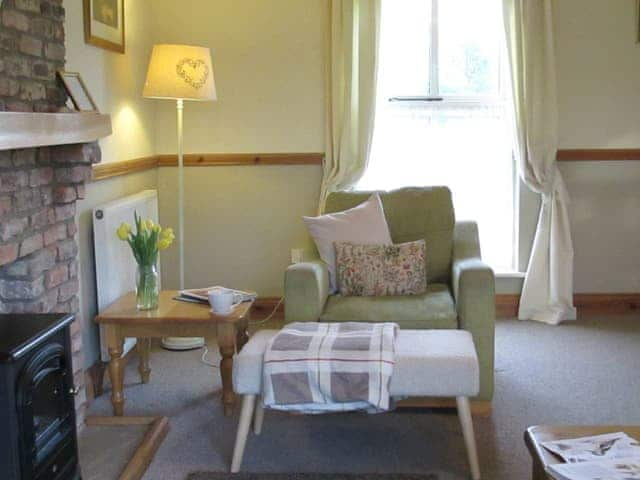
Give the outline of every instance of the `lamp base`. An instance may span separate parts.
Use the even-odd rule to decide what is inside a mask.
[[[203,347],[205,344],[204,338],[200,337],[164,337],[161,342],[161,346],[165,349],[175,351],[181,351],[197,349]]]

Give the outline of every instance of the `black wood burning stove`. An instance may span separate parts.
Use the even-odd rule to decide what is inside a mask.
[[[0,478],[10,480],[76,480],[80,478],[78,462],[74,399],[75,389],[73,379],[69,326],[75,317],[65,314],[45,314],[41,315],[0,315]]]

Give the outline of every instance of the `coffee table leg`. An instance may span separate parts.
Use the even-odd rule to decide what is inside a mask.
[[[220,364],[220,370],[223,388],[222,399],[225,417],[232,414],[235,397],[232,380],[233,356],[235,352],[236,332],[236,325],[232,323],[220,323],[218,326],[218,340],[219,350],[222,358]]]
[[[137,349],[139,356],[139,365],[138,370],[140,374],[141,382],[145,384],[149,382],[150,374],[151,371],[149,363],[149,358],[151,342],[151,338],[137,338]]]
[[[122,416],[124,409],[124,402],[125,398],[123,392],[124,370],[124,362],[122,358],[123,348],[123,340],[119,335],[116,327],[108,324],[106,327],[108,351],[110,356],[109,371],[112,387],[111,399],[113,410],[115,416]]]

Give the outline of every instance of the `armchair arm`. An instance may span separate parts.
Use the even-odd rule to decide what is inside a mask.
[[[306,262],[294,264],[288,267],[285,273],[285,322],[300,321],[318,321],[329,294],[329,278],[327,266],[320,259]]]
[[[473,222],[457,222],[454,231],[454,237],[452,271],[452,287],[458,315],[459,328],[466,330],[472,334],[478,355],[480,366],[480,392],[477,399],[486,400],[492,400],[494,385],[494,344],[495,322],[495,281],[492,269],[481,260],[477,223]]]

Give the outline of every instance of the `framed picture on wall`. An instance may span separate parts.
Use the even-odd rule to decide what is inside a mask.
[[[84,0],[84,22],[85,42],[98,47],[121,53],[125,53],[125,33],[124,0]]]
[[[58,70],[57,72],[64,85],[66,91],[76,110],[83,112],[98,112],[98,109],[86,86],[78,72],[70,72],[62,70]]]

